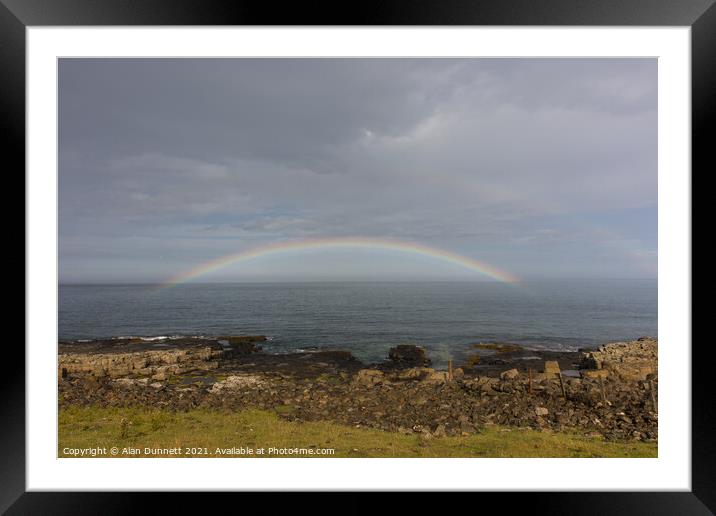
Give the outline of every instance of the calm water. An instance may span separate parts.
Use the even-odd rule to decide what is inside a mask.
[[[61,339],[84,339],[120,336],[263,334],[272,338],[263,349],[276,352],[326,347],[348,349],[363,360],[378,360],[385,357],[390,346],[402,343],[415,343],[425,346],[436,363],[464,354],[470,343],[482,340],[508,341],[539,348],[571,349],[646,335],[657,336],[657,280],[597,280],[591,281],[551,281],[526,283],[519,287],[490,282],[362,283],[338,283],[190,284],[161,289],[146,285],[105,285],[59,286],[59,335]]]

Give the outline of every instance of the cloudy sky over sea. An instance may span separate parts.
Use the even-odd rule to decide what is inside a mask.
[[[657,262],[657,61],[652,59],[61,59],[59,67],[59,261],[61,282],[157,282],[225,255],[288,241],[344,237],[404,241],[470,257],[522,278],[655,278]],[[234,263],[203,276],[202,280],[427,279],[484,279],[478,272],[431,257],[382,248],[336,249],[324,247],[283,252]]]

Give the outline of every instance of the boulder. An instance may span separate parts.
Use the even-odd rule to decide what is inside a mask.
[[[559,374],[561,371],[559,364],[557,361],[545,361],[544,366],[544,373],[549,375],[554,374]]]
[[[499,382],[499,380],[494,378],[485,378],[485,381],[480,383],[479,388],[480,388],[480,392],[485,394],[489,396],[493,396],[499,394],[494,388]]]
[[[509,370],[505,371],[500,374],[500,378],[503,380],[511,380],[516,378],[520,375],[519,374],[518,370],[513,368]]]
[[[546,416],[549,414],[549,410],[547,408],[543,407],[536,407],[535,410],[535,414],[538,416]]]
[[[414,345],[399,345],[389,350],[388,358],[396,365],[402,367],[422,367],[431,365],[431,360],[426,355],[425,350],[421,347]]]
[[[424,377],[424,381],[428,383],[444,383],[448,381],[448,375],[447,371],[435,371]]]

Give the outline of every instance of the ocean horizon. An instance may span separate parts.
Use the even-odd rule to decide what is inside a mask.
[[[657,279],[585,279],[581,280],[535,280],[514,284],[474,281],[459,282],[451,281],[345,281],[206,283],[189,283],[163,287],[153,284],[59,284],[59,340],[77,340],[124,337],[153,338],[163,336],[264,335],[269,339],[262,347],[267,352],[281,353],[300,350],[345,349],[367,363],[385,358],[390,347],[400,344],[415,344],[425,347],[436,365],[466,355],[473,343],[493,341],[516,343],[527,348],[569,351],[647,335],[657,337]]]

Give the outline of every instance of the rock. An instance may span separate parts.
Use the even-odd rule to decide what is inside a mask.
[[[443,437],[447,435],[445,426],[443,424],[439,424],[436,428],[433,433],[433,436],[438,437]]]
[[[475,433],[476,429],[473,425],[467,422],[462,422],[464,423],[460,423],[459,427],[461,432],[461,435],[466,436],[471,435],[469,434]]]
[[[448,373],[445,371],[434,371],[426,376],[423,381],[427,383],[444,383],[448,381]]]
[[[519,374],[518,370],[513,368],[513,369],[508,370],[500,374],[500,378],[503,380],[511,380],[516,378],[520,375]]]
[[[431,360],[427,357],[423,348],[415,345],[399,345],[389,350],[388,358],[394,363],[392,364],[402,367],[417,367],[428,366],[431,364]]]
[[[227,351],[228,351],[233,355],[247,355],[258,352],[262,349],[257,344],[257,342],[264,342],[268,339],[264,336],[221,336],[216,338],[220,342],[228,347]]]
[[[422,441],[428,441],[432,439],[433,437],[433,435],[429,432],[430,431],[424,430],[419,434]]]
[[[120,378],[128,376],[151,376],[161,381],[171,375],[198,369],[215,369],[219,367],[219,363],[216,359],[222,356],[224,352],[207,346],[184,349],[156,350],[149,350],[137,352],[101,353],[61,353],[58,358],[60,371],[64,371],[65,376],[74,375],[93,375],[99,377],[108,376],[112,378]]]
[[[535,410],[535,414],[538,416],[546,416],[549,414],[549,410],[547,408],[543,407],[536,407]]]
[[[434,373],[434,369],[423,367],[416,367],[398,371],[389,377],[393,380],[399,381],[416,380],[421,380]]]
[[[491,384],[485,384],[481,386],[481,392],[489,396],[494,396],[498,394],[498,392],[494,390]]]
[[[637,381],[646,379],[649,375],[657,373],[658,347],[658,339],[647,337],[641,337],[634,341],[610,343],[591,351],[583,351],[580,366],[586,369],[604,369],[609,370],[620,377],[628,381]]]
[[[134,379],[126,378],[119,378],[114,380],[113,379],[113,383],[120,386],[125,387],[132,387],[136,384]]]
[[[456,379],[460,379],[464,377],[465,375],[464,370],[461,368],[456,368],[454,369],[453,370],[453,378]]]
[[[600,377],[605,378],[609,375],[609,371],[604,369],[599,369],[595,370],[586,370],[580,371],[581,378],[598,378]]]
[[[264,386],[266,382],[260,375],[248,375],[233,375],[228,377],[224,380],[213,384],[209,391],[209,392],[216,393],[226,390],[237,390],[247,388],[255,388]]]
[[[557,361],[545,361],[544,366],[544,373],[547,374],[559,374],[561,371],[559,364]]]
[[[353,382],[357,384],[362,385],[370,386],[382,383],[385,379],[385,376],[383,372],[378,370],[372,369],[362,369],[354,376]]]

